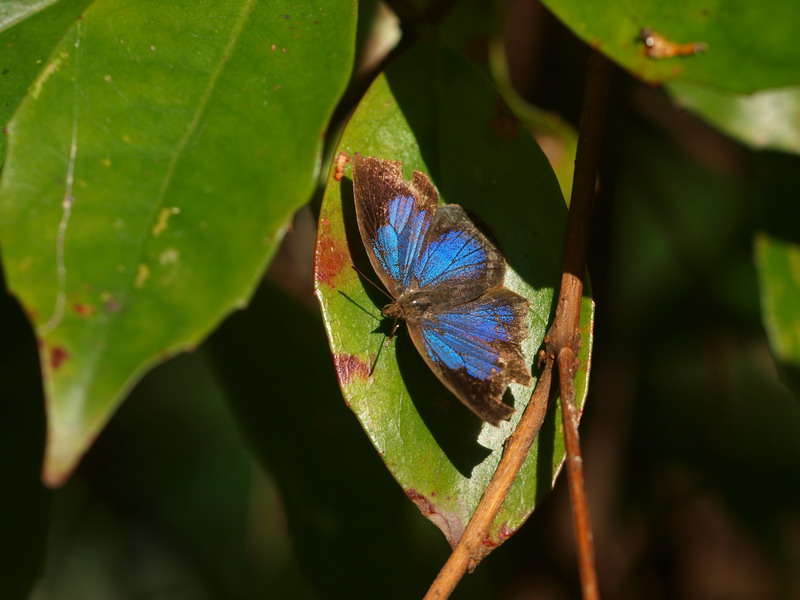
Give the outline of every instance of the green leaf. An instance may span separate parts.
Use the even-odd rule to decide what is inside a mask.
[[[559,283],[566,212],[556,179],[539,147],[517,121],[485,78],[466,60],[436,43],[424,43],[402,57],[374,82],[346,127],[338,151],[401,160],[407,177],[416,169],[430,175],[444,201],[460,203],[486,222],[506,254],[510,269],[505,285],[530,299],[531,334],[524,346],[525,356],[532,365],[554,310],[554,289]],[[342,392],[390,471],[424,515],[441,528],[450,543],[455,545],[475,508],[501,456],[503,444],[524,409],[533,388],[511,385],[516,410],[513,420],[497,428],[480,422],[432,375],[402,329],[395,339],[387,343],[386,328],[380,326],[380,307],[387,302],[375,289],[365,289],[352,264],[365,273],[371,272],[355,223],[351,178],[348,166],[339,182],[334,169],[330,174],[321,209],[316,257],[316,285]],[[563,457],[560,420],[551,414],[490,533],[487,549],[500,544],[520,526],[541,496],[549,490]],[[586,391],[588,359],[591,343],[592,301],[586,298],[583,305],[581,371],[577,381],[581,405]]]
[[[9,120],[30,85],[55,46],[91,0],[32,1],[0,4],[0,46],[3,50],[0,54],[0,123],[3,127]],[[5,156],[6,142],[5,135],[0,135],[0,164]]]
[[[0,5],[0,31],[4,30],[16,24],[58,2],[58,0],[16,0],[13,2],[7,2]]]
[[[752,148],[781,150],[800,154],[800,86],[766,90],[751,94],[739,94],[720,90],[707,86],[683,82],[673,82],[666,87],[677,103],[695,113],[722,131]]]
[[[48,401],[48,443],[44,477],[51,486],[63,481],[137,379],[154,364],[179,351],[194,346],[230,311],[245,304],[295,209],[306,202],[313,188],[322,135],[351,70],[355,9],[342,10],[338,3],[239,0],[194,2],[192,8],[149,0],[136,3],[111,0],[91,6],[54,53],[9,126],[9,152],[0,187],[0,217],[4,264],[12,291],[18,295],[36,327]]]
[[[755,255],[761,291],[763,317],[771,348],[778,360],[791,366],[796,370],[800,370],[800,300],[800,244],[795,243],[762,233],[756,236]]]
[[[705,0],[685,0],[677,2],[658,0],[595,2],[591,0],[544,0],[544,4],[578,36],[610,57],[639,78],[656,83],[677,80],[712,85],[728,91],[748,92],[800,83],[800,47],[797,43],[797,24],[800,20],[800,4],[794,0],[776,0],[770,3],[768,9],[763,5],[745,0],[710,3]],[[704,43],[708,49],[702,53],[657,60],[646,56],[640,34],[643,28],[648,28],[669,42],[677,44]]]

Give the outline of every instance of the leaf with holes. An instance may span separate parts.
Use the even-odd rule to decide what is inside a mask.
[[[346,127],[327,184],[320,215],[315,262],[316,293],[320,301],[342,393],[390,471],[422,513],[440,527],[452,545],[459,539],[500,459],[503,443],[524,409],[533,388],[512,384],[515,417],[498,428],[479,422],[432,374],[402,328],[392,341],[386,341],[387,326],[381,324],[380,309],[388,300],[377,290],[364,283],[352,266],[371,277],[372,272],[355,221],[351,168],[346,159],[356,153],[401,161],[407,178],[415,169],[429,174],[445,202],[459,203],[483,220],[505,254],[509,265],[505,285],[530,300],[530,335],[523,348],[527,363],[532,366],[553,313],[554,289],[559,284],[566,209],[556,179],[543,153],[501,100],[489,83],[469,62],[442,46],[427,42],[407,53],[374,82]],[[517,530],[552,484],[564,456],[559,420],[552,411],[486,542],[487,552]],[[583,302],[581,367],[577,382],[581,404],[585,398],[591,342],[592,301],[587,298]]]
[[[356,9],[333,1],[196,1],[189,12],[182,6],[150,0],[135,3],[113,0],[91,5],[48,60],[10,124],[8,156],[0,187],[0,238],[9,286],[20,299],[36,327],[48,401],[48,437],[44,479],[55,486],[64,480],[127,392],[146,369],[176,352],[194,346],[230,311],[245,304],[295,209],[306,202],[313,188],[322,134],[351,71]]]

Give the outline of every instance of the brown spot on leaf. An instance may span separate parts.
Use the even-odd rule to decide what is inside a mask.
[[[50,365],[53,370],[57,369],[69,358],[69,354],[67,350],[61,346],[54,346],[50,348]]]
[[[350,255],[344,240],[338,240],[325,235],[326,223],[322,222],[320,230],[320,240],[317,250],[315,276],[317,282],[322,283],[332,288],[336,288],[335,280],[349,261]]]
[[[464,531],[465,526],[461,519],[445,512],[440,512],[430,500],[413,488],[405,490],[406,495],[417,506],[421,513],[438,527],[439,527],[452,547],[455,547]]]
[[[496,540],[492,538],[491,534],[487,535],[482,544],[487,550],[492,550],[500,545],[513,535],[516,531],[508,526],[507,521],[501,524],[498,530]]]
[[[94,305],[89,304],[75,303],[73,307],[76,313],[80,316],[85,318],[93,314],[95,309]]]
[[[108,299],[104,304],[104,311],[109,314],[113,314],[119,312],[122,308],[120,303],[113,299]]]
[[[429,500],[424,496],[413,489],[407,489],[405,492],[409,499],[414,502],[422,514],[427,517],[437,514],[437,512]]]
[[[348,384],[355,378],[365,380],[369,378],[370,373],[370,369],[369,365],[357,357],[351,354],[335,354],[333,358],[336,371],[340,386],[344,386]]]

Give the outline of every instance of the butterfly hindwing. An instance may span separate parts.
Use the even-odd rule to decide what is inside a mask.
[[[482,419],[495,425],[512,414],[513,409],[501,401],[508,384],[514,382],[529,385],[531,377],[519,345],[528,336],[527,325],[528,301],[506,288],[493,288],[477,299],[466,303],[433,308],[419,320],[408,318],[408,329],[417,349],[436,374],[459,399]]]

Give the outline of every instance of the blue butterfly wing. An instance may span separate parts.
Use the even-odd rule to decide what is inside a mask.
[[[427,177],[419,172],[415,172],[411,181],[404,180],[401,163],[355,154],[353,161],[353,178],[356,213],[359,229],[373,267],[384,285],[395,298],[401,297],[412,285],[414,266],[421,254],[425,238],[435,214],[438,201],[438,193]]]
[[[442,382],[469,408],[482,419],[495,425],[512,414],[513,409],[501,401],[507,387],[512,381],[526,385],[531,384],[531,376],[519,344],[528,336],[528,301],[508,289],[495,287],[477,299],[458,305],[433,305],[427,313],[418,319],[408,319],[408,329],[417,349]]]
[[[404,180],[400,162],[355,155],[353,161],[353,178],[356,212],[359,229],[373,267],[393,297],[398,299],[407,292],[441,286],[456,286],[451,291],[461,300],[475,299],[486,289],[502,283],[505,270],[505,260],[494,244],[477,228],[463,209],[457,205],[438,206],[438,193],[426,175],[415,170],[411,181]]]

